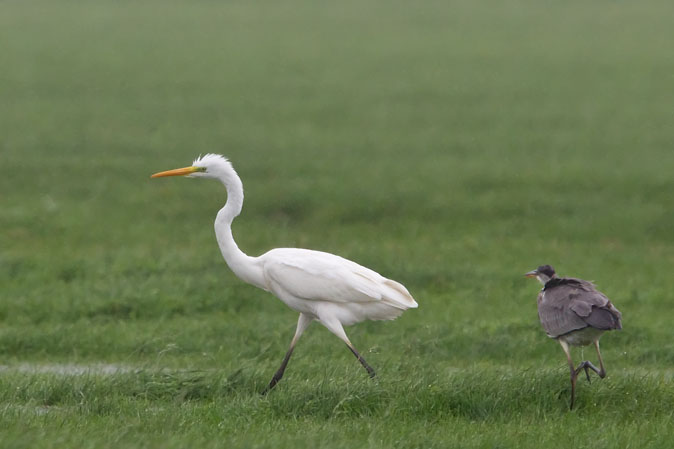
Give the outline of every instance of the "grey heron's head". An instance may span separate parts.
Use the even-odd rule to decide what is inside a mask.
[[[545,285],[548,281],[556,276],[555,270],[552,266],[548,265],[541,265],[536,269],[526,273],[525,274],[526,277],[533,277],[537,278],[542,285]]]

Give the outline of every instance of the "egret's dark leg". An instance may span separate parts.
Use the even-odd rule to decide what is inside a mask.
[[[351,351],[364,368],[366,369],[368,373],[370,378],[375,378],[376,374],[374,370],[365,360],[353,346],[349,343],[347,343],[347,345]]]
[[[274,388],[278,382],[282,379],[283,375],[297,342],[304,331],[313,319],[305,314],[300,314],[295,334],[280,366],[272,378],[269,384],[261,394],[265,395]]]
[[[276,371],[269,384],[263,392],[262,394],[267,394],[270,390],[274,388],[278,382],[282,379],[283,375],[294,349],[294,344],[293,346],[292,342],[290,347],[287,351],[281,364],[277,371]]]
[[[571,393],[570,409],[572,411],[575,400],[575,389],[577,377],[578,373],[573,362],[570,354],[570,350],[568,344],[562,340],[558,340],[564,351],[566,355],[570,371]]]
[[[341,339],[346,344],[357,359],[366,370],[371,378],[375,377],[376,374],[374,370],[365,360],[359,353],[352,344],[346,334],[341,323],[337,319],[330,317],[320,321],[326,328]]]

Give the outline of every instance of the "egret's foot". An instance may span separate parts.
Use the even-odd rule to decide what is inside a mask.
[[[347,345],[347,346],[351,351],[357,359],[366,370],[367,371],[370,378],[375,378],[376,374],[374,370],[365,360],[359,353],[355,348],[348,344]]]
[[[282,371],[281,373],[277,372],[273,377],[269,384],[268,385],[261,393],[261,395],[266,396],[277,384],[281,379],[283,375]]]

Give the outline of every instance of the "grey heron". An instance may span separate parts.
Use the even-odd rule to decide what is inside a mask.
[[[570,410],[574,407],[576,381],[579,373],[584,370],[588,381],[590,381],[589,368],[603,378],[607,375],[599,348],[599,340],[603,332],[622,328],[621,314],[604,293],[597,290],[593,283],[582,279],[558,277],[551,265],[543,265],[525,274],[526,277],[536,277],[543,286],[537,298],[538,312],[541,324],[549,337],[558,340],[566,355],[570,371],[571,383],[571,395]],[[597,353],[600,366],[599,370],[588,360],[581,362],[576,368],[571,358],[570,346],[585,346],[593,343]]]

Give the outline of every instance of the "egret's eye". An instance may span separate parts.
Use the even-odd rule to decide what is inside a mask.
[[[205,167],[196,167],[196,171],[199,172],[206,172],[207,170],[207,168]]]

